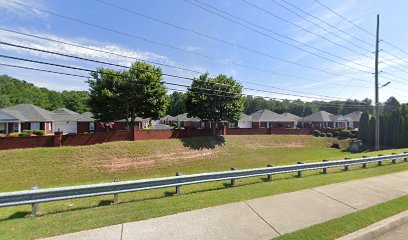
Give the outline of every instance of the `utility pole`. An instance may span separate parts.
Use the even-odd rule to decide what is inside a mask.
[[[376,119],[375,126],[375,150],[378,151],[380,150],[380,116],[379,95],[379,85],[378,68],[379,48],[379,14],[377,14],[377,20],[376,37],[376,41],[375,62],[375,115]]]

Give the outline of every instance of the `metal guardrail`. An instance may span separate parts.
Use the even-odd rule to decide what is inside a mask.
[[[107,183],[44,189],[39,189],[35,186],[32,190],[0,193],[0,207],[23,205],[32,204],[32,215],[37,215],[39,206],[39,203],[62,200],[98,196],[114,194],[114,203],[118,201],[118,194],[123,193],[157,189],[161,188],[176,187],[176,193],[180,195],[180,187],[186,185],[226,180],[231,180],[231,185],[234,186],[237,179],[261,176],[267,176],[268,180],[272,180],[272,175],[286,173],[297,172],[298,177],[302,177],[302,171],[323,169],[323,173],[327,173],[328,168],[344,167],[344,171],[348,171],[350,165],[362,164],[362,168],[367,168],[367,163],[377,162],[381,166],[383,161],[389,160],[396,164],[397,159],[404,159],[404,162],[408,162],[408,153],[395,154],[384,156],[380,155],[376,157],[364,157],[356,159],[351,159],[331,161],[323,160],[323,162],[303,163],[298,161],[298,164],[281,166],[275,166],[269,165],[265,168],[261,168],[241,170],[232,169],[230,171],[207,173],[181,176],[178,172],[175,177],[158,178],[141,180],[119,182],[117,179],[112,183]]]

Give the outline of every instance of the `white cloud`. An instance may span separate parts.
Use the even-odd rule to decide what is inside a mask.
[[[30,9],[21,5],[17,4],[20,1],[16,1],[0,0],[0,12],[5,15],[9,17],[15,16],[21,18],[34,18],[32,17],[41,18],[47,18],[48,14],[45,13],[34,9]],[[31,6],[35,8],[42,8],[43,5],[44,7],[44,2],[41,0],[23,0],[25,1],[20,3],[22,3]]]

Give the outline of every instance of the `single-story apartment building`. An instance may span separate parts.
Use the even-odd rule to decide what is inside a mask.
[[[298,120],[296,115],[291,114],[287,113],[283,114],[279,114],[266,109],[262,110],[260,110],[250,115],[251,117],[252,115],[252,128],[295,128],[297,125]]]
[[[357,112],[354,112],[349,114],[345,116],[332,114],[325,111],[320,111],[315,113],[314,113],[305,117],[301,120],[305,126],[309,126],[319,128],[342,128],[349,129],[358,128],[358,124],[362,115]]]
[[[183,113],[176,116],[177,122],[177,127],[182,128],[186,127],[205,128],[205,122],[198,118],[194,117],[188,117],[188,115],[187,113]]]
[[[241,114],[240,119],[236,122],[230,122],[228,125],[229,128],[252,128],[252,121],[253,117],[251,115]]]
[[[19,104],[17,105],[0,109],[0,132],[3,132],[7,134],[14,132],[20,132],[24,130],[44,130],[45,134],[53,134],[52,126],[53,120],[51,112],[36,106],[32,104]]]

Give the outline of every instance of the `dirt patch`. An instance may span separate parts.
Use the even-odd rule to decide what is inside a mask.
[[[143,157],[129,158],[112,158],[108,164],[102,164],[101,166],[109,171],[121,171],[126,170],[132,168],[144,169],[145,168],[153,168],[161,164],[174,164],[182,162],[186,160],[202,159],[203,157],[207,157],[212,155],[218,152],[218,150],[200,150],[198,151],[188,151],[172,153],[162,154],[154,154],[150,156]]]

